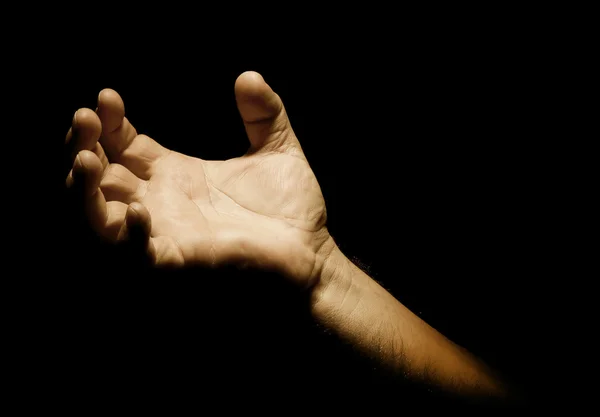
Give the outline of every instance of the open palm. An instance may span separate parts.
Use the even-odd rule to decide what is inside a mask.
[[[113,90],[103,90],[99,96],[97,110],[81,109],[76,112],[72,128],[67,135],[67,142],[77,155],[67,181],[69,188],[78,183],[83,191],[87,217],[95,232],[114,243],[135,238],[156,266],[204,265],[214,267],[225,264],[258,267],[278,271],[304,288],[314,282],[333,243],[327,231],[325,204],[317,181],[294,134],[279,96],[272,91],[259,74],[249,71],[239,76],[235,86],[236,99],[250,142],[250,148],[245,155],[225,161],[206,161],[166,149],[148,136],[138,134],[125,116],[124,105],[120,96]]]

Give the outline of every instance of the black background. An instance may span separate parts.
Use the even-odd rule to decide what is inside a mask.
[[[546,367],[544,347],[553,336],[546,324],[553,313],[541,307],[556,275],[566,262],[553,248],[559,229],[553,220],[557,204],[552,190],[558,183],[557,167],[548,169],[555,144],[545,111],[553,101],[536,36],[518,37],[511,29],[487,30],[485,20],[477,28],[448,25],[394,29],[380,36],[355,28],[297,44],[275,33],[259,34],[250,28],[230,44],[186,28],[173,33],[151,24],[105,40],[102,30],[49,45],[28,69],[39,76],[39,96],[45,97],[45,129],[59,161],[63,140],[74,112],[81,107],[95,108],[97,93],[106,86],[119,91],[125,102],[127,115],[139,132],[147,134],[168,148],[206,159],[224,159],[242,154],[248,147],[233,95],[234,79],[245,70],[259,71],[285,103],[292,124],[324,192],[329,217],[328,226],[338,245],[405,305],[446,336],[477,355],[531,396],[553,384],[539,373]],[[301,387],[321,398],[330,397],[330,387],[350,385],[361,379],[379,384],[377,372],[314,331],[291,296],[269,277],[258,283],[233,273],[146,278],[133,268],[120,273],[111,251],[80,230],[69,207],[56,201],[64,182],[64,170],[52,170],[53,205],[59,215],[42,226],[50,248],[39,260],[52,279],[37,287],[42,315],[34,317],[46,348],[40,366],[47,371],[41,385],[73,393],[93,405],[134,396],[133,391],[145,391],[140,400],[150,404],[157,399],[147,393],[173,388],[182,401],[197,401],[233,405],[246,393],[258,407],[273,401],[265,392],[280,392],[282,387],[319,375]],[[49,395],[58,402],[66,397]]]

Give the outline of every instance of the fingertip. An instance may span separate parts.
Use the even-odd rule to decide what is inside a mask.
[[[131,224],[137,223],[135,224],[149,223],[150,219],[150,216],[148,211],[142,204],[137,202],[133,202],[128,206],[127,213],[127,220]]]
[[[248,71],[241,74],[236,80],[235,89],[236,100],[241,114],[244,121],[248,123],[262,122],[277,117],[281,112],[283,105],[279,97],[265,81],[259,73],[252,71]]]
[[[89,150],[94,149],[101,135],[102,129],[101,123],[99,118],[91,109],[85,108],[80,108],[74,113],[71,126],[65,138],[65,151],[66,162],[69,167],[72,165],[77,153],[82,150]]]
[[[235,87],[236,95],[240,95],[246,97],[259,97],[264,96],[265,92],[272,91],[260,73],[253,71],[246,71],[240,74],[236,80]]]
[[[67,155],[71,158],[73,158],[75,153],[84,149],[93,149],[101,134],[102,129],[100,121],[98,117],[92,110],[85,108],[80,108],[74,114],[71,128],[69,130],[65,139],[65,144],[67,147]]]
[[[129,205],[127,209],[125,221],[126,221],[128,227],[133,228],[144,230],[143,231],[145,235],[149,236],[151,228],[151,220],[150,215],[148,211],[145,206],[138,202],[134,202]]]
[[[251,71],[245,71],[238,76],[237,80],[238,82],[251,83],[265,83],[264,77],[258,72],[249,70]]]
[[[117,239],[125,248],[129,248],[128,255],[135,257],[142,257],[144,263],[154,264],[155,258],[155,253],[150,234],[151,230],[150,217],[148,210],[141,204],[136,202],[130,204],[127,208],[125,216],[125,221],[120,231]]]
[[[75,112],[71,129],[71,133],[67,135],[66,143],[70,143],[74,134],[77,138],[76,142],[72,143],[75,149],[79,150],[84,149],[92,149],[95,144],[98,140],[101,134],[102,130],[101,122],[95,112],[87,108],[80,108]]]
[[[101,169],[102,167],[100,161],[96,154],[88,150],[81,150],[76,156],[74,166],[79,169],[83,169],[88,170],[96,168],[97,164]]]
[[[102,129],[104,133],[109,133],[114,131],[120,126],[125,115],[124,103],[120,95],[114,90],[106,87],[105,89],[101,90],[97,98],[98,105],[96,111],[102,123]]]
[[[72,170],[72,180],[66,180],[72,182],[78,182],[81,180],[85,185],[86,190],[90,193],[93,194],[99,186],[102,176],[103,167],[98,157],[92,152],[87,150],[83,150],[78,153],[75,159]]]
[[[98,131],[98,135],[101,127],[99,121],[98,117],[94,111],[88,108],[79,108],[74,114],[72,125],[72,128],[78,131],[82,129],[88,129],[93,132]]]
[[[122,99],[117,91],[113,89],[109,88],[104,88],[99,92],[98,97],[98,104],[107,105],[105,104],[115,103],[117,104],[122,103]]]

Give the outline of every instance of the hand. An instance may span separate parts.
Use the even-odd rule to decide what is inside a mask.
[[[72,126],[67,135],[67,143],[74,158],[73,167],[67,178],[67,187],[81,190],[86,217],[96,233],[111,242],[134,241],[155,266],[182,267],[192,265],[215,267],[226,264],[257,267],[279,272],[301,287],[308,288],[318,280],[326,258],[335,246],[326,228],[326,209],[321,190],[290,124],[282,102],[258,73],[246,72],[239,76],[235,84],[236,101],[251,145],[245,155],[225,161],[209,161],[185,155],[165,148],[149,137],[138,133],[125,116],[124,103],[116,91],[105,89],[99,94],[96,112],[89,109],[79,109],[75,114]],[[202,134],[194,131],[191,136]]]

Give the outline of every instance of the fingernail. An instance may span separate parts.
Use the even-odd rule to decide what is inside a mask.
[[[74,114],[72,124],[72,125],[74,128],[77,122],[77,115],[78,111],[77,110]]]
[[[138,216],[138,214],[134,207],[133,208],[130,204],[126,212],[126,221],[133,222]]]
[[[67,188],[71,188],[74,182],[73,176],[71,171],[67,177],[66,180],[66,186]]]
[[[79,154],[79,152],[76,156],[75,161],[75,165],[79,165],[82,169],[83,168],[83,164]]]

